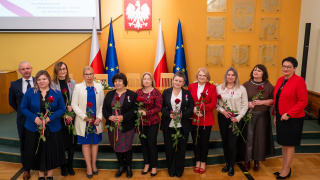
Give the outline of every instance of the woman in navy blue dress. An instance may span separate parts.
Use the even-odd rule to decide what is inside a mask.
[[[94,71],[90,66],[86,66],[83,71],[84,82],[76,85],[74,89],[72,102],[71,104],[74,111],[76,113],[75,126],[77,133],[77,139],[79,144],[82,144],[82,151],[86,162],[87,168],[87,177],[92,179],[93,175],[98,175],[97,165],[96,167],[96,161],[98,150],[98,145],[102,139],[102,133],[104,129],[102,119],[102,105],[104,97],[104,93],[102,85],[94,82]],[[89,116],[89,111],[91,116]],[[91,124],[91,127],[88,125]]]
[[[117,158],[120,166],[118,171],[116,172],[115,177],[120,177],[125,171],[127,168],[127,177],[130,178],[132,177],[132,170],[131,166],[132,158],[132,143],[134,135],[134,122],[136,118],[134,111],[137,108],[135,102],[136,102],[137,94],[134,92],[125,88],[127,85],[127,80],[126,76],[122,73],[117,73],[112,77],[112,82],[116,89],[107,93],[103,105],[103,114],[106,119],[106,125],[116,128],[112,131],[108,131],[108,135],[110,143],[116,153]],[[118,104],[120,103],[120,110],[111,109]],[[118,122],[121,124],[122,128],[117,128],[114,126]]]

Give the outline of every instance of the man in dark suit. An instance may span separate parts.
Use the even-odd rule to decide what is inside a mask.
[[[20,143],[21,161],[23,166],[23,162],[24,140],[25,129],[24,125],[26,120],[26,117],[21,113],[20,108],[21,102],[24,95],[28,88],[34,87],[34,79],[31,75],[32,71],[32,69],[31,65],[27,62],[24,61],[19,64],[19,68],[18,71],[22,76],[22,78],[15,81],[11,82],[11,85],[9,89],[9,103],[12,108],[16,111],[17,111],[17,120],[16,120]],[[24,166],[24,170],[23,179],[29,179],[30,177],[30,169],[26,169]]]

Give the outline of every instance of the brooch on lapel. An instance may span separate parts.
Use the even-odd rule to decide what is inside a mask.
[[[208,95],[208,88],[206,91],[206,95]]]
[[[231,97],[233,97],[234,93],[234,91],[231,92]]]
[[[149,91],[147,99],[148,98],[149,100],[150,97],[151,91],[150,93]]]
[[[188,94],[185,95],[186,101],[188,101]]]
[[[95,89],[97,88],[94,88],[94,92],[97,94],[98,94],[97,90]]]
[[[72,87],[72,85],[70,83],[69,86],[70,90]]]
[[[130,102],[130,96],[127,96],[128,102]]]

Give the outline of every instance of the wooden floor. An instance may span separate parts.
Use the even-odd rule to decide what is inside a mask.
[[[292,174],[289,180],[320,180],[320,153],[318,154],[296,154],[291,167],[292,169]],[[200,175],[193,172],[193,168],[185,168],[185,171],[181,179],[192,180],[212,179],[219,180],[229,179],[238,180],[246,180],[247,178],[236,164],[235,171],[235,175],[232,177],[230,177],[225,173],[220,172],[224,165],[211,165],[207,166],[207,170],[205,174]],[[273,158],[269,158],[264,162],[261,163],[261,168],[259,172],[255,172],[251,169],[249,172],[254,179],[259,180],[272,180],[276,177],[272,174],[281,168],[282,162],[282,157],[275,157]],[[12,163],[4,162],[0,162],[0,180],[8,180],[12,178],[21,168],[21,164]],[[177,178],[171,178],[169,177],[166,169],[160,169],[156,177],[151,178],[149,173],[146,175],[141,175],[141,170],[133,170],[133,176],[132,180],[155,179],[159,179],[163,180],[168,179],[179,179]],[[73,176],[62,177],[60,173],[60,169],[56,169],[54,172],[54,180],[62,179],[75,180],[88,179],[86,176],[86,169],[75,169],[77,175]],[[124,173],[121,178],[114,178],[115,170],[99,170],[99,175],[93,177],[92,180],[123,179],[127,179]],[[31,180],[38,180],[38,173],[34,171],[31,174]],[[17,178],[22,180],[22,174]]]

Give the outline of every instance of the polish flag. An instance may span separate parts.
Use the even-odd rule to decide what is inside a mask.
[[[154,70],[154,77],[156,85],[156,87],[160,87],[160,81],[161,73],[168,73],[166,58],[165,51],[164,43],[163,38],[162,30],[161,26],[161,22],[159,20],[159,27],[158,38],[156,55],[155,59]]]
[[[90,57],[89,66],[93,68],[95,74],[104,74],[104,67],[103,65],[101,53],[99,43],[97,36],[97,33],[94,22],[93,24],[92,37],[91,49],[90,53]]]

